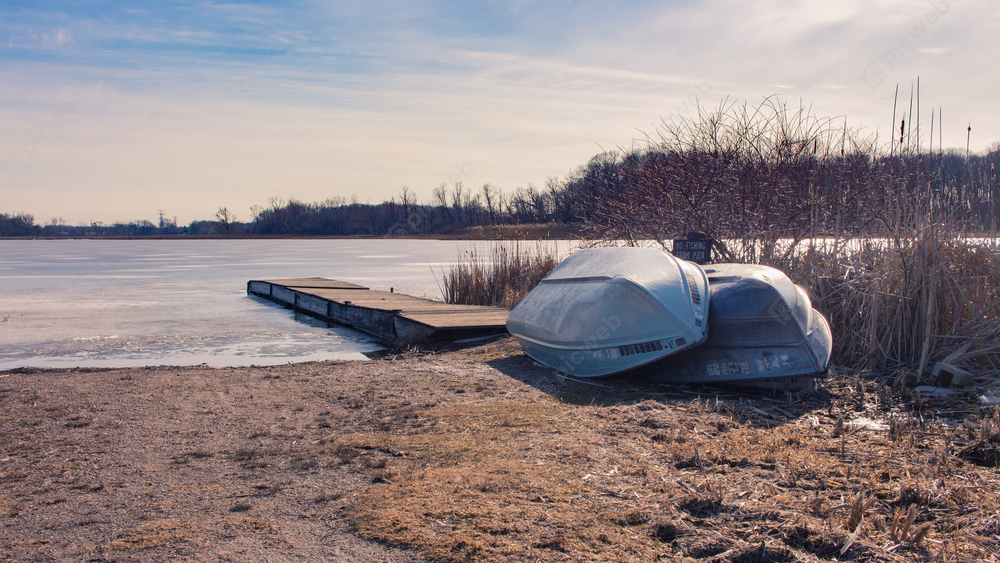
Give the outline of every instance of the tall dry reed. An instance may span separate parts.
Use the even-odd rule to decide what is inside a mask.
[[[994,169],[1000,166],[1000,150],[969,158],[946,152],[933,154],[900,148],[874,136],[864,137],[838,119],[818,119],[801,106],[793,112],[773,97],[756,106],[725,103],[716,110],[701,109],[696,116],[663,126],[646,149],[627,154],[610,153],[593,158],[570,186],[589,195],[583,212],[589,219],[584,231],[607,243],[658,244],[669,251],[671,239],[692,229],[706,232],[715,240],[714,261],[767,264],[782,269],[811,292],[815,306],[831,320],[835,363],[915,383],[926,381],[935,363],[943,361],[974,372],[984,385],[1000,380],[1000,264],[994,239],[1000,213],[1000,190]]]
[[[807,245],[784,260],[770,262],[810,290],[814,305],[829,319],[834,338],[833,358],[836,363],[882,374],[896,374],[912,383],[927,383],[934,364],[940,361],[965,369],[979,376],[981,385],[995,383],[1000,370],[1000,260],[997,247],[992,241],[959,236],[945,224],[930,224],[914,233],[898,238],[862,237],[811,248]]]
[[[513,307],[558,264],[558,247],[536,243],[530,248],[520,242],[508,243],[497,241],[487,253],[474,249],[465,251],[443,276],[442,292],[446,303],[507,307]]]

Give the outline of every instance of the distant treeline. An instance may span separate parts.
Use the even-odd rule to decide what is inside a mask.
[[[264,206],[254,205],[244,217],[220,207],[213,220],[195,221],[184,227],[166,221],[158,225],[146,220],[71,227],[59,218],[37,226],[30,214],[0,214],[0,236],[88,236],[211,235],[371,236],[450,235],[481,227],[549,223],[568,225],[588,238],[626,241],[655,240],[663,243],[690,230],[705,232],[717,239],[762,241],[764,249],[777,239],[890,233],[901,218],[919,211],[931,221],[946,219],[969,232],[995,231],[1000,221],[1000,196],[995,169],[1000,166],[1000,143],[984,154],[922,149],[918,135],[901,124],[891,138],[863,137],[856,131],[841,127],[838,120],[817,118],[803,109],[793,112],[771,97],[756,107],[725,105],[664,126],[641,150],[602,152],[563,179],[549,178],[543,188],[521,187],[509,192],[489,183],[472,190],[459,182],[434,188],[430,201],[422,202],[405,186],[390,200],[371,205],[339,196],[313,203],[274,197]]]
[[[271,198],[266,207],[254,206],[249,211],[249,220],[241,221],[236,213],[224,207],[216,212],[214,220],[199,220],[182,227],[170,222],[158,225],[146,220],[106,225],[98,221],[84,226],[71,226],[58,217],[43,225],[35,225],[33,216],[24,213],[0,215],[0,236],[76,236],[249,235],[330,236],[393,236],[455,234],[472,227],[539,224],[544,223],[569,223],[575,220],[571,203],[567,200],[565,186],[558,179],[550,178],[542,190],[531,185],[508,192],[487,183],[475,193],[459,182],[450,187],[443,184],[432,191],[432,202],[421,203],[408,187],[401,188],[399,195],[379,204],[359,203],[356,198],[333,197],[321,202],[308,203],[292,199]]]
[[[139,220],[126,223],[118,222],[108,225],[101,222],[93,222],[88,225],[70,226],[61,218],[54,218],[42,225],[35,224],[33,215],[25,213],[0,213],[0,237],[72,236],[162,236],[189,234],[189,227],[178,227],[174,222],[164,221],[160,226],[147,220]]]
[[[364,204],[338,197],[315,203],[306,203],[295,200],[272,199],[266,208],[251,208],[251,221],[244,223],[231,223],[228,210],[220,209],[216,216],[220,230],[262,235],[346,235],[391,236],[454,234],[471,227],[547,223],[566,223],[576,220],[564,183],[551,177],[543,190],[530,185],[509,193],[491,184],[485,184],[477,191],[466,189],[460,181],[449,187],[443,184],[433,190],[431,202],[421,203],[408,187],[403,187],[398,195],[378,204]]]
[[[778,238],[796,240],[818,236],[888,236],[907,220],[920,215],[926,223],[950,222],[966,233],[993,232],[1000,226],[1000,193],[996,170],[1000,165],[1000,143],[995,143],[986,154],[918,149],[916,134],[901,125],[892,138],[862,137],[857,131],[845,129],[832,120],[819,119],[800,110],[793,113],[770,99],[759,107],[726,106],[665,127],[645,149],[627,153],[609,152],[598,155],[565,181],[566,199],[573,202],[574,216],[585,225],[583,233],[591,238],[632,241],[655,240],[667,245],[668,240],[689,230],[703,231],[716,238],[762,243],[765,248]],[[757,261],[759,257],[745,256],[740,260]]]

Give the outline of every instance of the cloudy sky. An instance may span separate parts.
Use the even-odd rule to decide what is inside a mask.
[[[508,190],[563,176],[602,150],[635,147],[660,121],[691,115],[693,98],[710,107],[727,98],[755,103],[772,94],[796,108],[802,102],[818,115],[846,117],[849,125],[885,135],[891,124],[894,92],[898,83],[902,107],[908,104],[911,85],[921,77],[921,121],[929,124],[931,108],[943,108],[944,147],[964,147],[970,121],[972,150],[983,150],[1000,140],[997,94],[1000,89],[1000,3],[984,0],[908,0],[817,2],[804,0],[611,2],[551,0],[405,2],[390,0],[360,3],[311,1],[239,3],[177,2],[166,8],[113,2],[4,1],[0,13],[0,212],[28,212],[39,222],[62,216],[69,224],[157,218],[157,209],[185,224],[226,206],[244,220],[250,207],[275,197],[314,201],[356,194],[361,202],[386,200],[406,185],[423,201],[439,183],[459,181],[474,189],[489,181]],[[931,141],[923,124],[924,146]]]

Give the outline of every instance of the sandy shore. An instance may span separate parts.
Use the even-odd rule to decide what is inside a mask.
[[[465,378],[485,377],[496,381],[497,392],[528,392],[529,388],[475,362],[427,357],[392,361],[318,363],[256,368],[212,369],[158,367],[114,370],[37,370],[0,374],[2,445],[0,459],[0,560],[99,560],[364,561],[419,561],[420,556],[351,535],[342,512],[357,492],[371,483],[370,469],[340,462],[323,440],[332,434],[349,433],[366,424],[370,408],[386,400],[400,400],[415,391],[421,404],[455,394],[441,383],[441,371]]]
[[[840,549],[850,541],[844,560],[891,561],[933,556],[946,547],[965,560],[997,556],[1000,490],[997,469],[975,466],[955,454],[975,436],[964,426],[906,427],[894,432],[844,428],[844,419],[881,419],[903,407],[874,385],[850,381],[799,394],[742,396],[614,382],[605,387],[564,383],[523,355],[510,338],[446,353],[410,355],[367,362],[327,362],[272,367],[217,369],[163,367],[111,370],[28,370],[0,373],[0,560],[131,561],[278,561],[567,560],[638,560],[686,558],[716,561],[838,560]],[[894,515],[915,507],[914,528],[928,524],[922,538],[889,534]],[[862,531],[851,541],[850,503],[859,496],[872,499]],[[747,559],[761,549],[777,558]]]

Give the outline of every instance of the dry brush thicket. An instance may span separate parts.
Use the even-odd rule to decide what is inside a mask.
[[[533,245],[514,241],[513,244],[495,243],[487,254],[472,248],[463,252],[449,270],[442,275],[442,293],[446,302],[488,306],[513,307],[559,263],[558,245],[537,242]]]
[[[659,244],[669,251],[671,239],[693,229],[713,237],[715,261],[769,264],[783,270],[810,290],[815,306],[830,319],[834,337],[834,363],[871,371],[909,385],[925,381],[933,364],[944,359],[981,377],[984,384],[994,380],[1000,360],[1000,264],[995,237],[1000,206],[995,168],[1000,164],[1000,147],[983,156],[920,151],[911,131],[889,141],[846,128],[839,120],[817,118],[802,108],[792,112],[773,98],[755,107],[725,104],[714,110],[700,109],[696,117],[666,124],[641,152],[600,154],[567,183],[567,189],[585,204],[578,213],[586,222],[585,236],[612,244]]]

